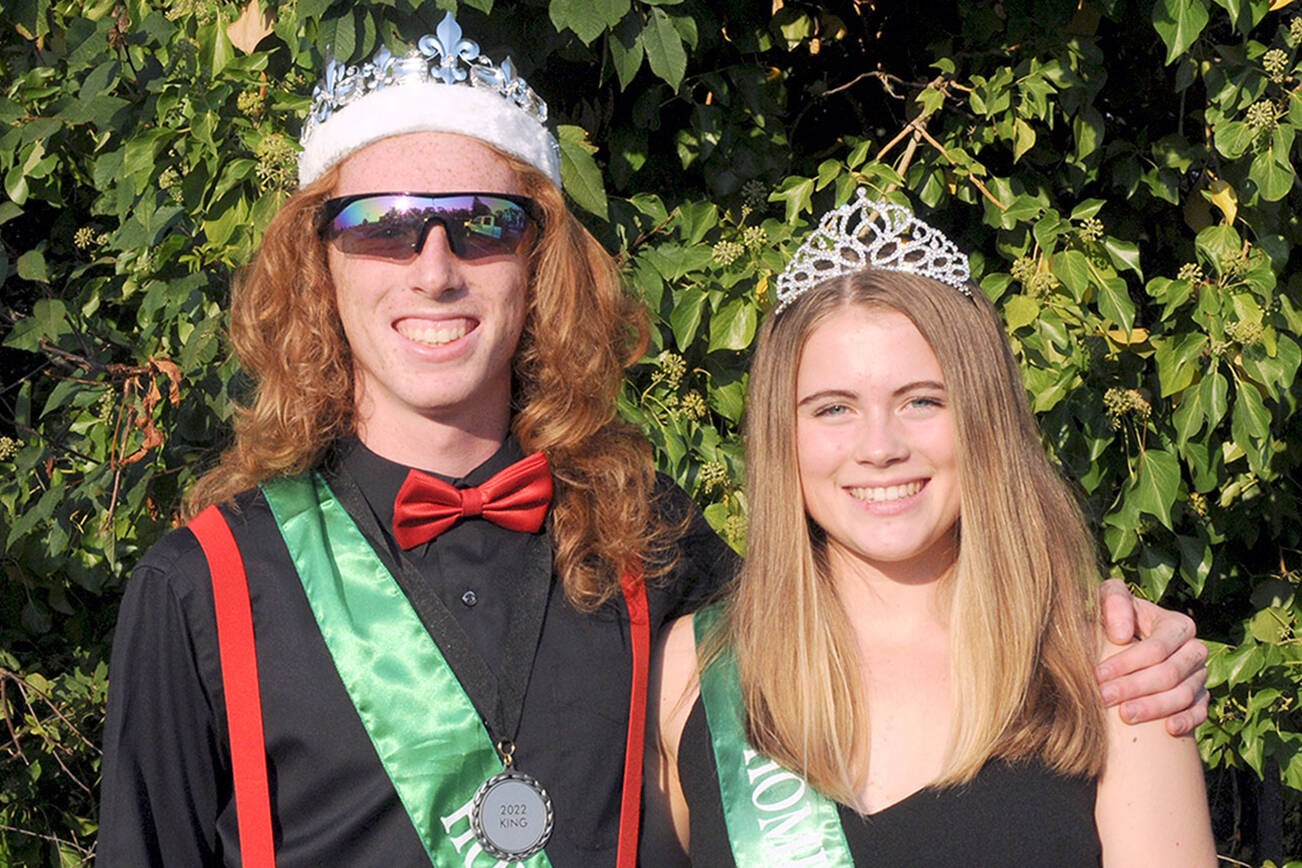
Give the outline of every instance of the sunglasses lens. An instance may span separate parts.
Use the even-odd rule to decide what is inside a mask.
[[[444,227],[452,253],[465,260],[517,253],[531,235],[532,219],[522,203],[494,195],[473,194],[436,195],[380,194],[348,201],[323,228],[324,237],[335,241],[344,253],[400,260],[412,258],[422,246],[429,230],[436,225]]]

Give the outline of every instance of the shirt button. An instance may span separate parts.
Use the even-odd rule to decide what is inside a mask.
[[[461,597],[461,601],[468,607],[472,607],[476,605],[478,601],[478,597],[475,591],[471,590],[466,590]]]

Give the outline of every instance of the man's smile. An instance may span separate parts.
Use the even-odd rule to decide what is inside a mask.
[[[417,318],[404,318],[395,323],[395,330],[409,340],[430,346],[442,346],[461,338],[477,327],[478,322],[468,318],[460,317],[455,319],[435,320],[428,320]]]

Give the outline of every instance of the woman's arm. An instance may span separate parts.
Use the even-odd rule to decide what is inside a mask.
[[[652,662],[645,755],[644,810],[639,863],[646,866],[688,866],[689,828],[688,808],[680,784],[677,765],[678,749],[685,723],[699,692],[696,669],[695,641],[691,616],[676,620],[666,632],[657,648]]]
[[[1124,868],[1128,866],[1185,868],[1214,867],[1217,861],[1211,829],[1201,762],[1193,735],[1174,737],[1168,734],[1161,720],[1132,725],[1123,722],[1117,707],[1107,711],[1108,747],[1105,769],[1098,788],[1096,815],[1105,868]],[[1106,651],[1115,649],[1101,642]]]

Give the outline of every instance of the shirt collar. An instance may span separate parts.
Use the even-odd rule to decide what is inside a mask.
[[[354,479],[365,497],[381,527],[388,529],[392,527],[395,496],[413,468],[382,457],[369,449],[355,436],[348,436],[337,443],[334,458],[326,464],[341,468]],[[460,488],[478,485],[525,456],[521,447],[513,435],[509,435],[496,452],[482,463],[461,477],[452,477],[428,471],[422,471]]]

